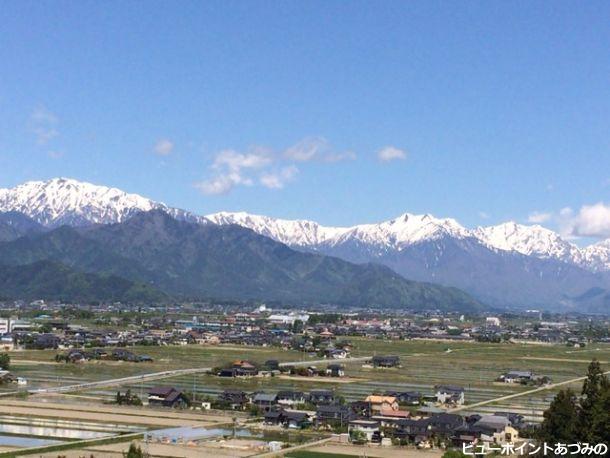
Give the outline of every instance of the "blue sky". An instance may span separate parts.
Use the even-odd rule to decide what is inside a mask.
[[[307,218],[338,225],[385,220],[407,211],[455,217],[467,226],[491,224],[510,219],[542,221],[573,236],[599,236],[610,227],[610,162],[610,5],[606,2],[461,2],[255,1],[165,2],[5,1],[0,11],[0,187],[10,187],[26,180],[65,176],[118,187],[200,213],[241,210],[287,218]]]

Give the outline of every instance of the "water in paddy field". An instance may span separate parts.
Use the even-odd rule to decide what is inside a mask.
[[[143,429],[134,427],[113,425],[91,422],[83,422],[55,419],[42,419],[3,415],[0,419],[0,446],[13,447],[31,447],[51,445],[72,440],[80,440],[101,438],[114,435],[121,432],[132,432]]]
[[[9,447],[37,447],[58,444],[63,441],[55,440],[44,439],[29,437],[24,437],[0,434],[0,446]]]

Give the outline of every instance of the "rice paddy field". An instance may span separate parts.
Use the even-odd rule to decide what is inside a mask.
[[[171,385],[192,393],[214,396],[226,389],[240,389],[251,392],[290,389],[308,391],[314,388],[331,389],[348,400],[362,399],[372,393],[390,390],[405,391],[417,391],[432,395],[435,384],[450,384],[462,386],[466,391],[466,405],[532,390],[528,387],[494,382],[498,376],[507,370],[533,370],[536,374],[549,376],[555,384],[585,375],[588,363],[596,357],[606,369],[610,369],[610,344],[593,344],[580,350],[561,345],[499,344],[464,342],[459,343],[424,340],[398,341],[352,338],[353,356],[400,355],[402,367],[389,369],[374,369],[358,363],[346,363],[346,378],[334,379],[322,377],[257,377],[245,379],[227,379],[202,374],[177,376],[164,379],[109,388],[101,388],[65,395],[66,400],[77,402],[81,399],[107,401],[113,397],[118,389],[129,389],[145,396],[147,388],[158,385]],[[288,362],[316,359],[298,352],[269,348],[229,346],[191,346],[137,347],[129,349],[138,354],[147,354],[155,360],[151,363],[136,363],[105,361],[95,361],[77,365],[54,362],[55,351],[24,351],[11,353],[14,375],[27,377],[29,389],[124,377],[172,369],[223,366],[237,359],[245,359],[260,363],[272,359]],[[476,408],[476,412],[510,411],[523,414],[530,420],[538,422],[557,390],[552,389]],[[580,390],[581,381],[572,386]]]

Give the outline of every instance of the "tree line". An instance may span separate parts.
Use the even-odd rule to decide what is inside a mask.
[[[579,396],[571,389],[563,389],[556,396],[550,406],[544,413],[544,420],[538,433],[536,439],[549,445],[561,443],[565,444],[586,443],[593,444],[610,443],[610,381],[597,360],[593,360],[589,367]]]

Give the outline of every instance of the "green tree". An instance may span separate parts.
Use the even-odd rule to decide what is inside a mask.
[[[560,443],[572,443],[582,441],[578,436],[578,429],[577,427],[579,411],[576,397],[572,390],[568,389],[559,392],[549,407],[544,413],[544,419],[539,432],[539,441],[551,444]]]
[[[292,333],[297,334],[298,334],[302,333],[304,328],[304,324],[302,320],[298,320],[298,319],[294,321],[294,322],[291,329]]]
[[[144,458],[144,454],[140,446],[138,446],[134,443],[132,442],[128,450],[124,455],[125,458]]]
[[[2,353],[4,354],[0,354],[0,369],[3,370],[9,370],[10,366],[10,356],[6,353]]]
[[[578,439],[583,442],[594,443],[601,443],[610,434],[606,428],[608,414],[608,410],[604,405],[607,400],[609,385],[608,379],[604,374],[599,361],[593,360],[588,367],[587,376],[583,384],[582,392],[581,407],[579,414],[577,426],[578,430]]]

